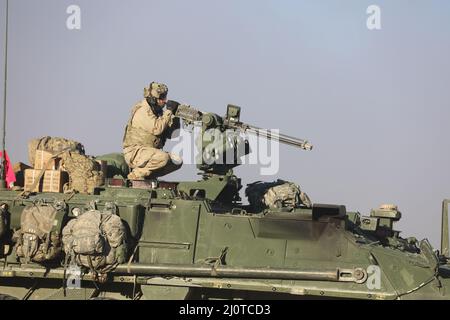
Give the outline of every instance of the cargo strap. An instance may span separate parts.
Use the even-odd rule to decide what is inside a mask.
[[[130,273],[131,273],[130,268],[132,261],[133,261],[138,248],[139,248],[139,247],[138,243],[135,247],[133,252],[128,261],[127,268],[127,272]]]
[[[76,193],[75,191],[70,191],[72,192],[68,193],[66,198],[64,198],[64,201],[67,202],[71,200]]]

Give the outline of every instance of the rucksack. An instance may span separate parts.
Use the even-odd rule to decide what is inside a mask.
[[[292,208],[300,206],[302,204],[308,207],[311,207],[311,202],[309,198],[305,193],[301,191],[299,186],[291,182],[290,182],[279,179],[274,182],[263,182],[259,181],[248,185],[245,192],[251,206],[258,210],[269,208]]]
[[[45,137],[33,139],[29,141],[28,146],[29,160],[32,167],[35,167],[35,158],[36,150],[43,150],[49,152],[53,154],[60,152],[65,149],[67,149],[73,152],[85,155],[85,150],[83,145],[76,141],[59,137],[55,137],[45,136]]]
[[[61,156],[63,169],[69,173],[69,184],[65,187],[64,192],[69,192],[73,191],[90,194],[94,193],[94,189],[104,184],[104,178],[103,173],[101,170],[101,165],[91,157],[70,151],[66,151]]]
[[[21,215],[21,228],[14,233],[13,240],[16,244],[16,255],[23,263],[27,263],[31,261],[42,263],[52,261],[59,257],[62,251],[61,232],[63,223],[67,216],[67,206],[63,201],[58,201],[50,204],[42,202],[34,203],[24,208]]]
[[[126,235],[124,224],[119,216],[109,211],[101,211],[92,209],[69,221],[63,230],[63,238],[64,250],[68,259],[80,266],[86,267],[94,273],[105,273],[112,270],[119,264],[125,262],[127,250]]]

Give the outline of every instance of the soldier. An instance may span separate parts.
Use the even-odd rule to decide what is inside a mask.
[[[167,101],[168,87],[164,84],[153,82],[148,87],[144,88],[144,95],[145,99],[135,105],[131,112],[131,116],[126,126],[123,141],[123,148],[125,160],[129,166],[131,171],[127,178],[134,180],[140,180],[148,178],[155,178],[172,172],[180,168],[182,164],[182,159],[177,155],[163,151],[162,148],[176,125],[174,114],[179,104],[173,101]],[[163,111],[163,109],[167,102],[167,109]]]

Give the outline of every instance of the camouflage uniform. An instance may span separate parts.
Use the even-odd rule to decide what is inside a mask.
[[[156,85],[153,82],[149,87],[144,89],[144,93],[145,99],[135,105],[132,110],[125,132],[123,143],[124,159],[132,170],[128,177],[130,179],[136,179],[153,178],[167,174],[180,168],[182,164],[182,160],[179,156],[165,152],[161,150],[165,143],[169,129],[172,125],[173,121],[173,113],[169,110],[162,111],[151,107],[148,101],[148,97],[159,98],[157,90],[152,90],[152,86]],[[160,88],[162,87],[167,94],[167,86],[160,84],[156,84]]]

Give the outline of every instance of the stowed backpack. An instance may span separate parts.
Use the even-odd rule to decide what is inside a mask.
[[[64,250],[66,254],[66,262],[76,263],[77,265],[87,267],[94,273],[105,273],[112,270],[119,264],[125,262],[127,250],[126,235],[125,228],[120,217],[110,210],[101,211],[93,209],[90,209],[76,218],[69,221],[63,230],[63,238]]]
[[[45,137],[30,140],[28,144],[29,160],[32,167],[36,166],[35,165],[35,158],[36,150],[43,150],[49,152],[53,154],[60,152],[67,149],[75,153],[78,153],[84,155],[85,151],[84,146],[80,143],[76,141],[58,137],[45,136]]]
[[[16,255],[24,264],[33,261],[39,263],[49,262],[59,257],[62,251],[61,232],[63,223],[67,215],[67,207],[64,202],[59,201],[49,204],[41,201],[25,207],[21,215],[21,228],[14,233],[13,239],[16,244]]]
[[[92,194],[95,188],[104,184],[104,177],[99,163],[92,158],[72,151],[66,151],[61,156],[63,168],[69,173],[69,183],[64,192],[76,191],[82,193],[87,193]]]
[[[291,182],[290,182],[279,179],[274,182],[263,182],[259,181],[248,185],[245,191],[245,193],[248,198],[249,202],[255,209],[276,208],[292,208],[297,207],[302,204],[308,207],[312,205],[310,200],[306,193],[302,192],[299,186]]]

